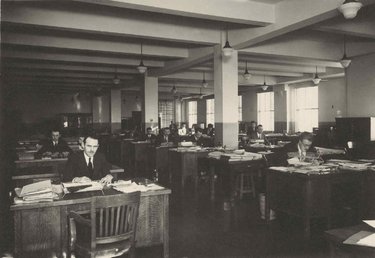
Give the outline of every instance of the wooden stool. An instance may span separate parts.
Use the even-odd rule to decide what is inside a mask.
[[[239,192],[240,199],[242,199],[243,195],[243,194],[248,193],[252,193],[252,194],[255,199],[255,191],[254,176],[252,172],[243,172],[239,174],[236,179],[236,191]]]

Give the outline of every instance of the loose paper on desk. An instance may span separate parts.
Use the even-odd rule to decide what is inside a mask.
[[[365,231],[361,231],[351,236],[342,243],[347,244],[354,245],[371,246],[375,246],[375,235],[373,232]]]
[[[375,220],[363,220],[363,222],[364,222],[374,228],[375,228]]]
[[[31,194],[36,194],[41,193],[50,192],[52,188],[51,180],[45,180],[43,181],[42,181],[26,185],[23,187],[22,188],[20,195],[20,197]]]

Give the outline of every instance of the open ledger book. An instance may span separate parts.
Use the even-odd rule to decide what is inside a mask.
[[[351,236],[342,243],[346,244],[357,245],[371,247],[375,247],[375,232],[367,231],[361,231]],[[374,228],[375,228],[375,220],[364,220],[364,222]]]

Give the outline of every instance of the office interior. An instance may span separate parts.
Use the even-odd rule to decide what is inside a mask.
[[[368,170],[346,175],[349,181],[339,187],[322,213],[336,208],[341,210],[323,217],[312,215],[306,230],[306,215],[298,216],[276,209],[286,200],[273,198],[271,208],[272,218],[262,218],[260,207],[267,197],[267,187],[277,187],[279,181],[266,180],[271,162],[256,168],[252,193],[226,195],[231,183],[237,192],[238,178],[211,174],[210,162],[197,162],[208,156],[209,150],[184,167],[176,161],[184,154],[168,151],[151,153],[142,148],[139,154],[127,138],[139,142],[149,126],[156,135],[172,123],[179,129],[185,124],[189,130],[194,126],[207,130],[208,124],[213,124],[215,135],[211,137],[209,147],[231,150],[244,149],[252,154],[256,150],[248,147],[247,132],[252,120],[263,125],[264,133],[274,139],[269,146],[289,141],[296,143],[301,132],[313,132],[315,146],[345,151],[339,159],[365,160],[375,164],[375,111],[373,103],[375,96],[375,0],[359,0],[361,7],[354,17],[345,17],[340,7],[350,1],[336,0],[229,0],[149,1],[115,0],[93,1],[72,1],[1,1],[1,151],[1,207],[0,254],[16,257],[15,247],[20,233],[14,225],[16,209],[12,209],[17,157],[16,148],[22,144],[35,146],[40,140],[49,137],[50,129],[58,127],[63,138],[78,144],[78,138],[88,132],[94,132],[100,136],[100,151],[106,155],[107,160],[121,170],[119,180],[139,177],[155,180],[156,161],[163,163],[157,175],[159,183],[172,192],[166,194],[168,227],[163,232],[164,240],[159,244],[136,248],[136,257],[353,257],[357,250],[346,250],[341,245],[334,250],[328,230],[362,225],[364,219],[375,219],[375,179]],[[43,257],[64,257],[68,244],[62,244],[62,250],[37,254]],[[175,183],[173,174],[185,170],[189,174],[186,181]],[[375,249],[359,250],[359,257],[372,257]],[[31,247],[23,242],[20,248],[43,249],[43,243]],[[261,149],[273,153],[278,161],[281,157],[281,152]],[[305,198],[286,202],[307,203]],[[252,165],[245,164],[244,171],[252,171]],[[313,186],[322,189],[325,181]],[[331,197],[331,189],[321,193]],[[180,137],[180,143],[191,139]],[[349,203],[342,200],[351,197]]]

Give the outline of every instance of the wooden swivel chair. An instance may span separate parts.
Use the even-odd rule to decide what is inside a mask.
[[[69,217],[73,219],[76,230],[76,240],[74,244],[74,252],[77,257],[116,257],[126,253],[130,253],[130,257],[134,257],[135,241],[135,234],[137,226],[138,213],[140,200],[140,192],[134,193],[92,197],[90,214],[83,215],[73,211],[69,212]]]

